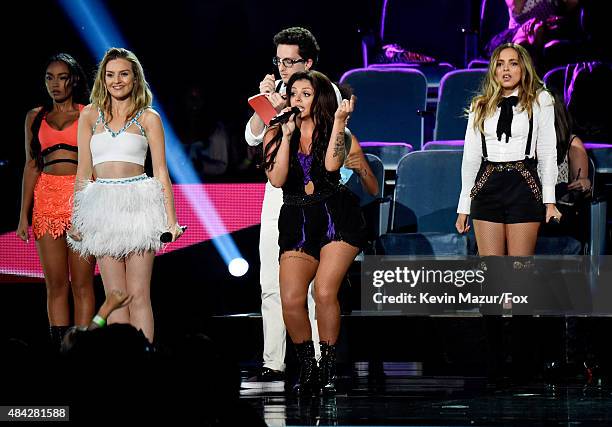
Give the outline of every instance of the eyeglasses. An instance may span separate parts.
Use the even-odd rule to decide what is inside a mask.
[[[306,60],[304,59],[295,59],[287,58],[281,59],[277,57],[272,58],[272,62],[274,66],[278,66],[282,63],[286,68],[292,68],[294,64],[302,62],[304,62],[305,64]]]

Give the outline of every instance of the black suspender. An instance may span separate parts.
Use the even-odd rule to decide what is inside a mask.
[[[532,116],[529,121],[529,128],[528,135],[525,152],[525,156],[528,157],[530,153],[531,149],[532,136],[533,128],[533,116]]]
[[[532,138],[533,128],[533,118],[532,116],[529,120],[529,128],[528,135],[525,152],[525,156],[528,157],[530,153],[531,149]],[[482,154],[483,158],[486,160],[488,157],[487,149],[486,144],[485,137],[483,132],[481,132]]]
[[[481,131],[481,135],[482,151],[482,155],[484,160],[487,160],[488,156],[488,155],[485,138],[484,134],[485,133]],[[483,126],[484,128],[484,124],[483,122]]]

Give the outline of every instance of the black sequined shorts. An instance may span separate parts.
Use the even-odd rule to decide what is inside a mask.
[[[366,224],[360,207],[358,198],[347,189],[343,187],[341,189],[325,199],[315,203],[301,206],[284,203],[281,209],[278,223],[279,231],[279,257],[286,251],[296,250],[304,252],[319,260],[321,248],[332,241],[343,241],[357,248],[362,248],[366,242]]]
[[[508,224],[531,222],[542,222],[545,218],[545,206],[542,201],[542,188],[537,171],[537,162],[534,158],[513,162],[495,162],[483,161],[476,178],[475,184],[471,192],[471,203],[470,214],[473,219]]]

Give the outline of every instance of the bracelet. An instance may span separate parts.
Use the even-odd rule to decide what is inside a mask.
[[[104,327],[106,324],[106,320],[102,317],[99,315],[97,313],[91,321],[100,327]]]

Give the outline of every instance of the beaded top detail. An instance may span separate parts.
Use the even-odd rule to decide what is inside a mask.
[[[141,110],[119,130],[116,132],[112,131],[104,119],[101,110],[98,120],[94,126],[94,132],[91,138],[90,145],[93,166],[104,162],[113,161],[120,161],[138,164],[144,166],[146,156],[148,148],[148,141],[143,128],[138,121],[144,110]],[[126,131],[132,124],[136,124],[141,130],[141,134]],[[100,122],[104,124],[105,131],[95,133],[95,129]]]
[[[104,119],[104,115],[101,109],[99,109],[99,115],[97,120],[93,127],[92,132],[95,133],[95,129],[100,122],[102,122],[104,129],[114,138],[124,132],[134,123],[140,130],[141,135],[146,137],[145,131],[143,127],[138,120],[145,110],[146,108],[141,110],[131,119],[125,123],[123,127],[116,132],[111,129],[107,121]]]

